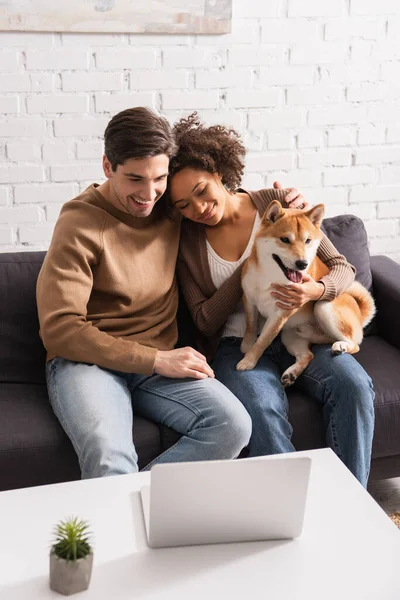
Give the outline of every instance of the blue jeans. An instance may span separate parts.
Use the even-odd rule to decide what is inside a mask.
[[[53,410],[71,441],[78,456],[83,478],[89,478],[136,472],[138,468],[136,452],[132,437],[133,412],[170,427],[182,434],[180,440],[145,468],[149,469],[155,463],[235,458],[248,443],[251,433],[251,419],[240,401],[216,379],[171,379],[156,375],[147,376],[110,371],[97,366],[73,362],[60,358],[55,358],[45,366],[50,400]]]
[[[322,405],[327,446],[331,447],[360,482],[366,487],[369,475],[374,424],[374,394],[371,380],[359,363],[349,354],[333,356],[329,345],[315,345],[311,348],[315,357],[294,385]],[[236,364],[243,356],[240,350],[241,338],[223,338],[215,358],[212,364],[216,377],[230,389],[242,402],[252,418],[253,428],[249,446],[249,456],[255,456],[296,451],[291,441],[292,428],[288,420],[288,402],[285,390],[280,382],[281,375],[294,361],[278,337],[265,351],[254,370],[248,371],[235,371]]]

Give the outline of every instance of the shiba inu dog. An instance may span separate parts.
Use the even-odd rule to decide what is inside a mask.
[[[324,213],[324,206],[320,204],[305,212],[294,209],[283,209],[279,202],[274,201],[265,211],[249,257],[243,268],[242,279],[246,317],[246,330],[241,346],[244,357],[237,365],[237,370],[250,370],[254,368],[263,352],[282,330],[282,341],[289,353],[295,357],[295,363],[282,374],[281,383],[286,387],[294,383],[313,358],[310,344],[331,343],[333,355],[347,352],[351,354],[358,352],[363,336],[363,329],[372,319],[375,313],[374,300],[366,288],[356,282],[332,301],[308,302],[299,309],[285,310],[276,306],[276,300],[271,294],[271,284],[289,285],[302,282],[302,273],[308,273],[316,282],[329,272],[328,267],[316,256],[318,247],[323,235],[320,228]],[[258,312],[267,319],[258,338],[257,336]]]

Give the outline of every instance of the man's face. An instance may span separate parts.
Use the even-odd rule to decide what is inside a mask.
[[[111,165],[106,156],[103,156],[103,166],[104,172],[109,181],[110,189],[110,200],[118,209],[135,217],[146,217],[150,215],[156,203],[166,190],[169,162],[169,157],[163,153],[156,156],[143,159],[128,159],[123,165],[118,165],[115,171],[112,170]]]

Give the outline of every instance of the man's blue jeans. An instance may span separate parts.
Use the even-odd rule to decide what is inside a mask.
[[[329,345],[315,345],[311,348],[315,357],[294,385],[322,405],[327,446],[331,447],[362,484],[366,488],[369,474],[374,423],[374,394],[371,380],[359,363],[349,354],[333,356]],[[252,418],[253,428],[249,446],[249,456],[255,456],[295,451],[291,440],[292,428],[288,420],[288,400],[284,389],[280,382],[281,375],[294,361],[278,337],[264,353],[253,371],[236,371],[236,364],[243,356],[240,350],[241,338],[222,338],[217,354],[212,364],[216,377],[230,389],[242,402]]]
[[[132,437],[133,412],[170,427],[182,434],[180,440],[145,468],[157,463],[235,458],[248,443],[251,435],[251,419],[240,401],[216,379],[171,379],[156,375],[147,376],[110,371],[97,366],[73,362],[60,358],[55,358],[45,366],[50,402],[56,415],[72,443],[78,456],[83,478],[88,478],[137,472],[137,456]]]

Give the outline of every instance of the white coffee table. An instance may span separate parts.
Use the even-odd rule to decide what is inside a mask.
[[[30,600],[62,597],[48,589],[48,554],[54,523],[71,514],[90,520],[94,534],[95,560],[90,589],[74,597],[84,600],[142,600],[234,599],[303,600],[400,600],[400,532],[376,503],[329,449],[299,453],[312,457],[313,461],[303,536],[293,541],[264,542],[153,550],[147,548],[138,489],[149,480],[149,474],[145,473],[31,488],[0,493],[0,600]]]

